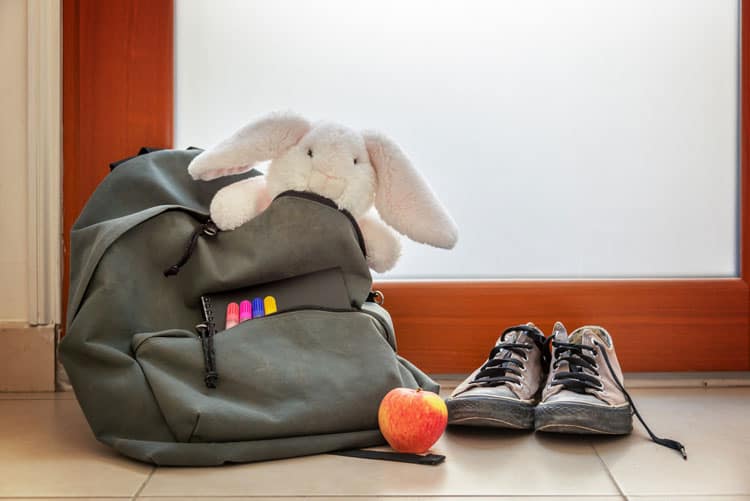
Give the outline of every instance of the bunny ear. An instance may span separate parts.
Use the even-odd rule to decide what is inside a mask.
[[[194,179],[209,180],[228,175],[241,173],[250,170],[255,163],[275,158],[284,151],[296,144],[311,128],[310,122],[298,115],[287,112],[279,113],[277,112],[266,116],[245,126],[214,147],[203,152],[194,158],[188,167],[188,172]]]
[[[407,236],[414,241],[448,249],[453,248],[457,241],[458,231],[456,224],[433,193],[426,181],[414,167],[400,148],[388,138],[376,132],[364,131],[363,135],[371,163],[375,169],[377,177],[377,186],[375,200],[375,205],[382,219],[397,231]]]

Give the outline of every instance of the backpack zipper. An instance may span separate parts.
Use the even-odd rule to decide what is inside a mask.
[[[214,322],[209,321],[204,323],[198,324],[195,328],[200,337],[204,359],[204,366],[205,370],[204,381],[207,388],[212,389],[217,388],[218,374],[216,367],[216,359],[213,338],[216,333]]]
[[[203,236],[213,238],[221,231],[209,217],[191,234],[183,254],[177,263],[165,269],[163,273],[165,277],[173,276],[179,273],[180,269],[188,262],[194,251],[199,237]],[[359,247],[365,257],[367,256],[364,237],[358,224],[350,212],[345,209],[341,209],[331,200],[322,196],[309,192],[304,192],[289,190],[278,195],[276,199],[289,196],[308,200],[336,209],[347,217],[354,228]]]

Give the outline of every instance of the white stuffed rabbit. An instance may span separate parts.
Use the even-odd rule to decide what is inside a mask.
[[[211,218],[221,230],[231,230],[250,220],[265,209],[277,195],[288,190],[313,192],[330,199],[355,217],[363,233],[370,267],[381,273],[395,266],[401,251],[399,238],[383,221],[399,232],[418,242],[442,248],[452,248],[457,240],[457,227],[425,181],[398,146],[385,136],[371,131],[358,132],[340,125],[324,122],[313,124],[298,115],[290,113],[274,113],[249,124],[213,148],[205,151],[194,158],[187,169],[194,179],[208,180],[249,171],[257,162],[272,160],[265,175],[239,181],[218,190],[210,205]],[[373,203],[382,220],[372,211]]]

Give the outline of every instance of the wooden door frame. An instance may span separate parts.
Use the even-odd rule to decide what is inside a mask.
[[[590,323],[604,325],[614,336],[620,361],[626,371],[709,371],[750,370],[750,223],[748,134],[750,121],[750,71],[750,0],[742,0],[741,11],[740,193],[739,277],[710,279],[502,281],[383,281],[374,285],[383,292],[396,327],[400,353],[430,373],[466,373],[480,364],[503,327],[532,320],[548,333],[554,321],[563,320],[570,328]],[[172,0],[63,0],[63,79],[64,175],[65,283],[68,284],[69,230],[85,199],[106,174],[108,162],[133,154],[141,145],[171,147],[173,124],[173,34],[174,12]]]
[[[173,124],[173,0],[62,0],[63,64],[63,274],[63,306],[67,306],[70,269],[70,230],[89,196],[109,171],[108,163],[135,155],[141,146],[172,148]],[[63,326],[68,317],[63,307]]]

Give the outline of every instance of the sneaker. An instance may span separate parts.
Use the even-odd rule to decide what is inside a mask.
[[[568,334],[563,324],[557,322],[547,343],[551,345],[551,364],[547,381],[542,394],[542,399],[535,409],[535,426],[537,430],[547,432],[618,435],[629,434],[632,430],[632,414],[636,415],[655,443],[677,450],[687,459],[684,447],[678,442],[657,437],[647,426],[638,412],[632,399],[624,387],[622,373],[610,334],[601,326],[584,326]]]
[[[545,336],[533,323],[506,328],[491,351],[487,361],[460,384],[446,401],[448,412],[448,425],[484,426],[519,429],[532,429],[534,425],[534,410],[544,379],[544,369],[547,365],[547,359],[543,356]]]

